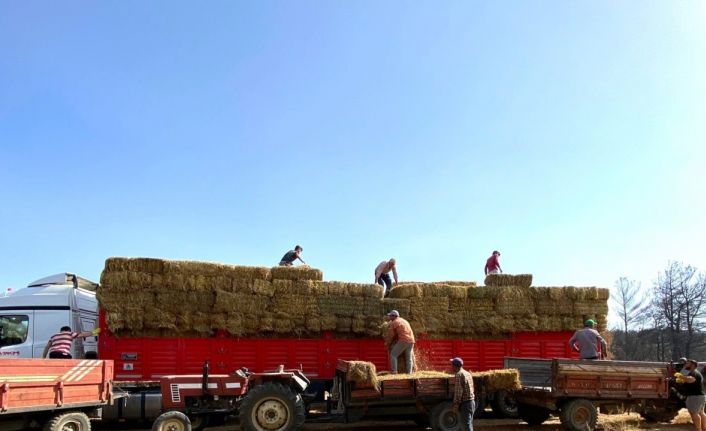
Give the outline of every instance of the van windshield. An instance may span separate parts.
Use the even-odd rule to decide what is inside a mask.
[[[27,338],[29,322],[29,317],[26,315],[0,315],[0,347],[21,344],[25,342]]]

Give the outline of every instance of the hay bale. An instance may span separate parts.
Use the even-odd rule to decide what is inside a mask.
[[[205,312],[212,311],[216,302],[216,295],[212,292],[189,292],[179,291],[170,293],[160,292],[156,294],[155,299],[154,306],[159,308],[184,311]]]
[[[252,289],[253,293],[260,295],[272,297],[275,293],[275,289],[273,283],[269,281],[265,280],[258,280],[260,279],[254,281],[252,285]]]
[[[348,296],[347,283],[343,282],[333,281],[328,281],[326,282],[317,282],[317,285],[320,285],[319,290],[324,292],[324,295],[337,296]]]
[[[233,293],[220,290],[216,290],[215,303],[212,309],[217,312],[224,312],[228,313],[235,312],[241,313],[251,311],[255,311],[269,309],[271,305],[271,301],[269,297],[250,294]]]
[[[320,318],[320,323],[322,332],[323,331],[336,330],[338,321],[337,315],[333,314],[322,314]]]
[[[522,389],[519,372],[517,369],[501,369],[497,370],[492,370],[481,372],[476,372],[472,373],[474,383],[476,387],[484,387],[487,391],[491,392],[503,390],[508,391],[513,391]]]
[[[319,316],[310,316],[306,318],[305,323],[305,327],[309,332],[316,333],[321,332],[322,328],[321,320]]]
[[[357,316],[352,319],[351,324],[351,332],[358,334],[365,334],[368,329],[368,321],[365,317]]]
[[[147,329],[151,329],[168,330],[173,331],[177,330],[177,318],[176,313],[158,309],[154,309],[149,313],[144,316],[144,327]]]
[[[370,284],[348,283],[346,287],[347,291],[350,296],[355,296],[369,298],[383,298],[383,289],[381,285],[375,284]]]
[[[313,311],[312,307],[316,307],[318,311],[318,307],[315,299],[307,296],[287,294],[288,295],[280,295],[272,298],[272,303],[271,310],[276,313],[280,313],[288,318],[295,316],[304,316]]]
[[[378,379],[376,367],[373,363],[364,361],[349,361],[348,366],[348,370],[346,374],[346,380],[349,382],[354,383],[356,389],[362,389],[367,388],[378,389]]]
[[[410,315],[410,300],[401,298],[385,298],[381,301],[382,311],[381,315],[385,315],[393,310],[397,310],[401,316],[405,317]]]
[[[520,274],[516,275],[506,274],[490,274],[486,276],[484,284],[487,286],[516,286],[530,288],[532,281],[532,274]]]
[[[278,266],[270,268],[270,275],[271,279],[290,280],[310,280],[321,281],[323,278],[323,274],[320,270],[303,265],[301,266]]]
[[[463,286],[454,286],[434,283],[432,284],[426,284],[420,285],[423,297],[437,297],[460,298],[466,298],[467,294],[466,292],[467,288]]]
[[[397,285],[392,288],[389,293],[389,298],[396,298],[409,299],[415,297],[419,298],[423,296],[421,288],[419,284],[404,284],[400,285]]]
[[[352,331],[352,321],[353,319],[349,317],[338,317],[336,320],[336,325],[335,329],[337,332],[344,333],[348,333]]]
[[[497,296],[495,299],[495,309],[498,314],[503,315],[519,315],[536,314],[535,306],[530,289],[521,287],[506,286],[508,287],[497,287]]]
[[[378,297],[363,297],[363,303],[362,314],[365,316],[370,316],[374,318],[382,316],[386,313],[383,306],[383,301]]]
[[[339,297],[325,296],[315,298],[318,304],[318,308],[322,314],[331,314],[343,317],[351,317],[355,315],[360,314],[364,303],[363,298],[357,297],[349,297],[343,296]]]

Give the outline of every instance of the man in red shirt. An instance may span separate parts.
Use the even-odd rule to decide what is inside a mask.
[[[72,332],[71,327],[65,326],[60,329],[60,332],[52,336],[45,347],[42,358],[46,358],[48,352],[51,359],[72,359],[71,351],[72,351],[73,340],[79,337],[84,338],[97,335],[101,330],[97,328],[91,332],[84,332],[78,333]]]
[[[492,253],[491,257],[487,259],[485,267],[485,275],[492,274],[499,274],[503,272],[500,266],[499,259],[500,254],[497,250]]]
[[[397,365],[398,357],[404,353],[405,357],[406,373],[413,373],[413,351],[415,342],[415,338],[409,322],[402,318],[397,310],[393,310],[386,315],[390,318],[388,339],[392,340],[392,347],[389,354],[390,362],[390,369],[392,373],[397,373]]]

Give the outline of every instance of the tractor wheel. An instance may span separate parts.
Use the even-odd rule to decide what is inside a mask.
[[[153,424],[151,431],[192,431],[192,427],[190,419],[183,413],[178,411],[169,411],[160,415]]]
[[[302,397],[289,387],[276,382],[266,382],[248,391],[241,402],[239,416],[241,427],[244,431],[296,431],[301,428],[305,420],[305,407]]]
[[[421,414],[414,417],[413,420],[417,426],[423,429],[426,429],[430,427],[430,420],[429,415],[425,414]]]
[[[191,423],[191,427],[192,431],[201,431],[209,425],[210,421],[210,417],[206,415],[194,415],[188,417]]]
[[[513,393],[503,390],[495,392],[491,405],[493,412],[498,416],[502,418],[518,418],[518,412],[517,405]]]
[[[563,404],[561,408],[560,417],[561,422],[565,430],[570,431],[593,431],[596,427],[598,413],[596,406],[589,400],[579,398],[570,400]]]
[[[478,397],[475,401],[475,408],[473,417],[474,419],[478,419],[482,418],[487,415],[486,414],[485,407],[486,409],[486,401],[485,397]]]
[[[547,409],[542,407],[519,403],[517,407],[519,417],[529,425],[532,426],[537,426],[542,424],[551,417],[551,412]]]
[[[90,420],[86,414],[82,412],[68,412],[64,413],[60,413],[53,416],[43,427],[43,431],[90,431],[91,427]]]

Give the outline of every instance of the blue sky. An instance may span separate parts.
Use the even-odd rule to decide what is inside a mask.
[[[374,266],[385,258],[397,257],[402,280],[482,279],[483,263],[493,249],[500,249],[506,272],[535,274],[535,285],[611,285],[622,274],[649,285],[668,260],[682,260],[706,270],[704,217],[706,189],[706,3],[696,1],[323,2],[7,2],[0,4],[0,287],[18,287],[47,274],[69,270],[97,280],[106,256],[152,256],[258,265],[275,264],[284,252],[299,242],[309,263],[324,270],[325,278],[372,282]]]

